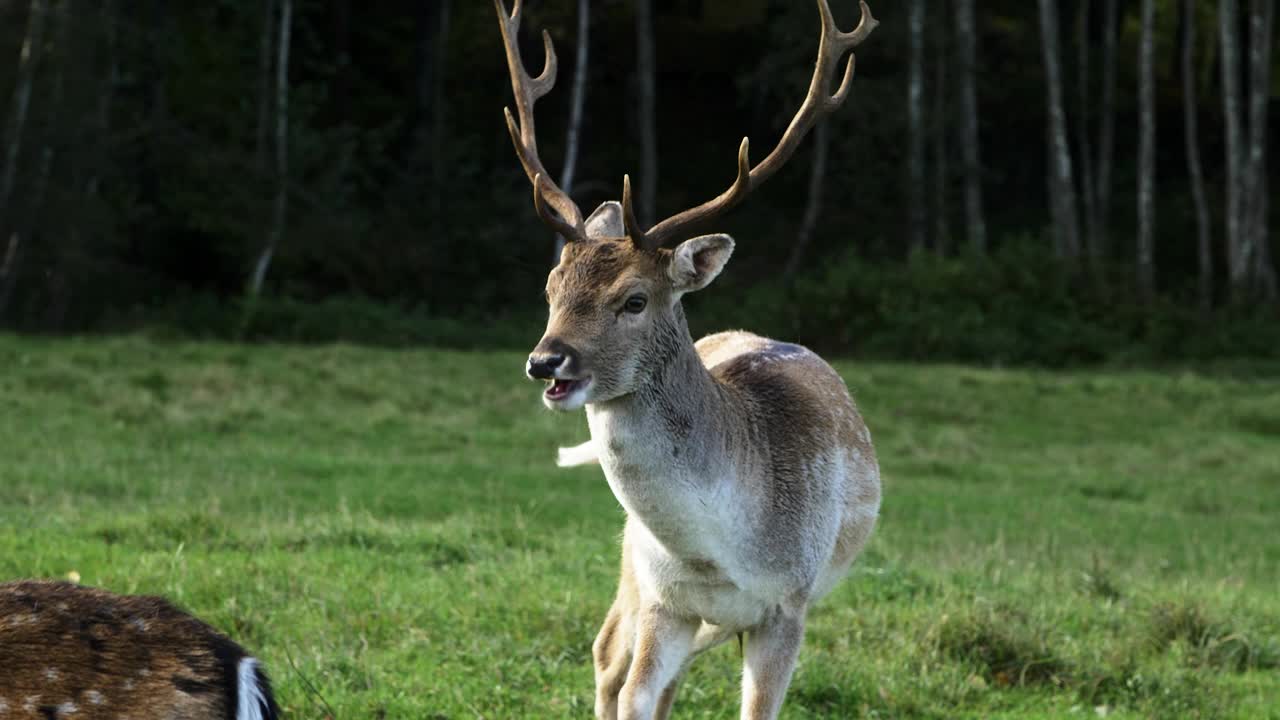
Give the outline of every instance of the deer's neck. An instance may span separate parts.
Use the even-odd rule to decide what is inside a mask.
[[[682,522],[681,508],[697,497],[714,491],[715,485],[731,477],[731,410],[723,389],[704,366],[681,317],[666,346],[660,350],[648,381],[637,391],[604,403],[590,404],[586,408],[593,441],[612,489],[629,514],[639,517],[659,535],[663,524]]]

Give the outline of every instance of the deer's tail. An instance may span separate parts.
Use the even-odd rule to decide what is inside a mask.
[[[261,665],[255,658],[246,656],[239,661],[237,668],[237,685],[236,690],[237,704],[235,720],[279,720],[279,711],[274,699],[272,688],[269,680]]]
[[[599,458],[592,440],[576,446],[559,448],[557,462],[558,467],[571,467],[599,463]]]

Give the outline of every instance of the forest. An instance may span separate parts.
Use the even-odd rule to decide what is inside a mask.
[[[525,344],[537,331],[543,285],[558,239],[539,222],[502,116],[512,94],[493,3],[441,0],[355,4],[347,0],[175,3],[158,0],[13,0],[0,4],[0,228],[0,327],[34,334],[154,329],[185,336],[457,345]],[[740,248],[716,291],[696,300],[694,325],[739,324],[839,352],[887,357],[1060,365],[1120,358],[1280,357],[1270,145],[1275,132],[1274,0],[879,0],[870,6],[881,26],[857,50],[857,71],[848,103],[818,126],[789,164],[714,229],[734,235]],[[547,29],[559,56],[558,83],[537,108],[542,161],[585,211],[621,195],[623,174],[633,178],[640,221],[650,224],[717,195],[730,185],[743,136],[763,153],[777,141],[805,94],[817,52],[818,13],[812,2],[773,0],[524,0],[520,46],[532,73],[543,66],[539,29]],[[858,3],[841,0],[831,8],[845,30],[858,23]]]

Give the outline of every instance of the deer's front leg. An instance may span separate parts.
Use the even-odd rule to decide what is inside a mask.
[[[741,720],[774,720],[777,716],[791,679],[804,634],[804,610],[783,610],[748,633],[745,642],[745,650]]]
[[[640,609],[635,616],[636,630],[632,661],[619,698],[619,717],[623,720],[651,720],[656,717],[664,693],[681,672],[693,649],[693,642],[700,622],[674,616],[659,606],[653,605]]]
[[[593,654],[596,690],[595,713],[598,720],[616,720],[618,713],[618,697],[625,681],[630,664],[635,631],[631,616],[634,611],[624,602],[625,598],[621,597],[614,602],[593,644]]]

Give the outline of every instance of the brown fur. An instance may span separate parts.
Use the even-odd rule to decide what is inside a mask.
[[[583,464],[594,454],[627,515],[618,593],[593,646],[597,688],[596,715],[603,720],[665,720],[686,667],[698,653],[745,631],[743,720],[776,719],[802,642],[805,612],[844,575],[874,529],[880,503],[879,468],[865,425],[837,372],[807,349],[740,332],[717,334],[693,344],[680,302],[683,294],[702,289],[718,275],[735,247],[728,235],[709,235],[686,240],[673,250],[660,249],[664,241],[729,209],[784,164],[816,121],[844,103],[854,71],[850,54],[838,91],[828,94],[839,61],[877,26],[864,1],[859,27],[847,33],[838,29],[826,0],[817,0],[822,22],[818,60],[809,93],[777,148],[753,168],[746,138],[739,148],[737,179],[727,192],[643,231],[631,207],[630,180],[624,180],[623,203],[604,203],[582,224],[579,209],[551,184],[546,191],[532,138],[532,103],[554,84],[553,62],[542,80],[530,81],[512,40],[519,13],[509,17],[500,1],[496,1],[520,113],[520,132],[508,115],[509,128],[535,189],[535,205],[543,219],[569,241],[546,286],[550,315],[545,334],[525,365],[528,376],[550,382],[543,402],[557,410],[586,409],[593,442],[561,450],[561,464]],[[547,204],[566,204],[557,218],[546,212]]]
[[[53,718],[163,720],[220,720],[236,717],[236,667],[246,652],[219,632],[159,597],[123,596],[62,582],[24,581],[0,584],[0,719],[49,720]]]
[[[792,591],[769,619],[753,627],[723,627],[676,615],[646,600],[638,589],[631,551],[624,542],[619,591],[593,646],[597,689],[596,716],[612,720],[650,701],[636,699],[636,692],[656,697],[651,716],[661,720],[670,713],[685,668],[695,655],[745,630],[744,664],[748,678],[743,717],[774,718],[785,693],[802,639],[804,615],[809,604],[830,587],[818,585],[842,574],[869,539],[880,497],[875,453],[865,426],[840,376],[827,364],[804,348],[741,332],[720,333],[692,342],[679,300],[689,285],[703,286],[723,263],[693,264],[694,273],[708,272],[708,277],[683,278],[672,270],[675,252],[639,250],[622,240],[604,238],[570,245],[546,284],[552,314],[538,352],[568,352],[567,377],[590,376],[594,385],[588,407],[610,407],[635,419],[633,430],[650,434],[647,443],[664,443],[668,466],[692,469],[692,482],[715,481],[720,470],[701,464],[704,457],[730,457],[735,467],[751,469],[738,479],[760,505],[766,525],[748,540],[752,557],[762,571],[791,578]],[[645,524],[660,536],[679,527],[665,527],[660,509],[643,507],[644,497],[661,498],[665,469],[650,467],[632,453],[626,434],[600,437],[614,476],[640,494],[630,499],[646,514]],[[709,588],[738,589],[712,558],[673,550],[690,581]],[[838,485],[811,471],[816,458],[829,458],[835,451],[847,459],[851,480]],[[677,668],[659,666],[664,642],[694,632],[688,654]],[[840,519],[834,537],[817,535],[811,519],[835,509]],[[649,299],[645,313],[629,317],[617,310],[630,294],[640,292]],[[823,564],[796,564],[798,547],[827,548]]]

